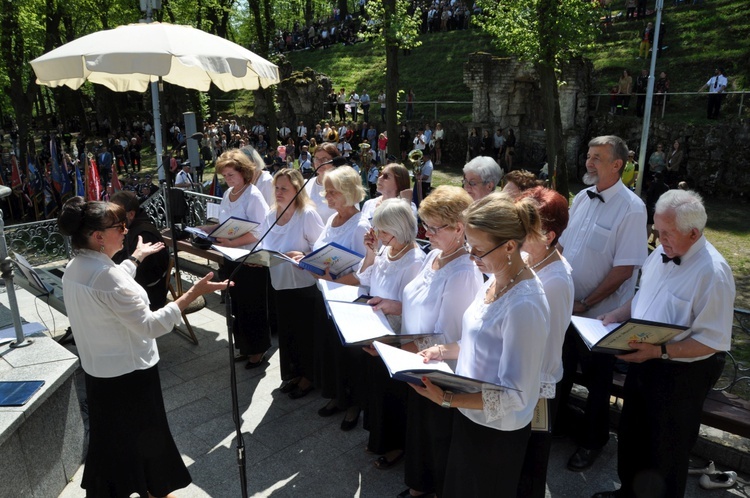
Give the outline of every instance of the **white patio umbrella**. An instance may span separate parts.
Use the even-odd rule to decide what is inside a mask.
[[[44,54],[31,62],[39,84],[51,87],[66,86],[76,90],[86,81],[101,84],[117,92],[133,91],[144,92],[151,85],[155,130],[161,130],[157,83],[159,79],[178,86],[206,92],[212,83],[224,91],[243,89],[253,90],[280,82],[278,67],[250,51],[230,41],[188,26],[153,22],[127,25],[86,35]],[[161,165],[161,135],[157,132],[157,165]]]

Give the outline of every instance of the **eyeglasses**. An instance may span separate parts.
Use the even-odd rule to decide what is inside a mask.
[[[488,181],[483,181],[479,182],[473,181],[468,181],[464,178],[463,180],[462,178],[462,187],[466,187],[467,185],[473,188],[476,187],[481,184],[483,185],[489,183]]]
[[[469,256],[477,261],[483,261],[483,258],[487,257],[492,252],[506,244],[510,240],[506,240],[480,256],[473,253],[473,248],[467,241],[464,245],[464,247],[469,254]]]
[[[433,235],[437,234],[439,231],[449,226],[448,224],[438,227],[434,227],[422,222],[422,225],[426,232]]]
[[[107,229],[117,228],[122,234],[127,229],[127,225],[125,221],[121,221],[123,222],[119,222],[107,227],[105,227],[105,231]]]
[[[379,172],[379,177],[384,178],[382,179],[389,180],[387,179],[391,178],[391,174],[387,172],[381,172],[380,174]]]

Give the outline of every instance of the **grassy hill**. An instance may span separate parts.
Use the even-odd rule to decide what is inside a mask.
[[[704,0],[704,6],[680,5],[674,6],[667,0],[662,19],[666,28],[665,47],[657,61],[656,72],[666,71],[670,79],[672,92],[694,92],[712,75],[715,67],[722,66],[727,70],[731,89],[745,89],[750,81],[750,3],[746,0]],[[470,30],[430,34],[421,36],[422,45],[399,59],[401,87],[404,91],[413,88],[418,100],[471,101],[471,94],[463,82],[463,64],[470,53],[481,51],[502,55],[492,45],[490,38],[475,28]],[[352,46],[338,46],[325,50],[295,52],[285,55],[295,69],[310,67],[331,77],[335,87],[367,89],[371,95],[383,87],[385,75],[385,54],[368,41]],[[624,68],[636,76],[644,68],[648,69],[650,60],[637,60],[639,35],[646,23],[655,20],[655,13],[650,13],[644,21],[625,21],[625,11],[614,9],[615,22],[600,37],[599,44],[586,54],[594,66],[594,93],[607,93],[607,89],[616,83]],[[701,97],[675,96],[669,105],[677,107],[667,119],[699,121],[703,115],[691,111],[705,105]],[[449,105],[438,110],[442,116],[470,120],[470,105]],[[416,109],[417,114],[432,115],[431,109]]]

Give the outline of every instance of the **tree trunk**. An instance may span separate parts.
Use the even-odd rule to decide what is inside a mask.
[[[556,179],[555,189],[567,199],[569,193],[566,156],[563,141],[561,116],[559,102],[558,82],[553,67],[545,64],[537,64],[536,68],[540,78],[540,82],[545,129],[546,147],[549,174]]]
[[[399,85],[398,56],[398,43],[391,21],[396,14],[396,0],[383,0],[383,4],[385,15],[383,31],[385,39],[386,67],[386,86],[385,90],[386,98],[386,127],[388,139],[388,144],[387,149],[389,154],[399,158],[399,128],[397,120],[397,108]]]
[[[340,12],[340,16],[339,21],[343,21],[347,14],[349,13],[348,8],[348,0],[338,0],[337,4],[337,8],[338,6]]]

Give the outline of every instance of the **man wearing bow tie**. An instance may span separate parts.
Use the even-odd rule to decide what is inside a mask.
[[[569,223],[559,240],[560,250],[571,265],[575,291],[574,314],[595,318],[621,306],[633,297],[638,270],[647,257],[646,226],[646,210],[643,201],[622,183],[621,176],[629,151],[625,142],[617,136],[602,136],[590,140],[586,163],[587,172],[583,182],[593,186],[578,193],[571,206]],[[572,326],[567,332],[563,352],[564,377],[559,386],[561,417],[559,422],[564,422],[566,401],[573,383],[572,379],[579,363],[586,379],[589,392],[585,409],[585,419],[578,426],[584,429],[578,436],[578,448],[568,462],[568,470],[583,471],[592,465],[609,438],[609,403],[613,370],[615,359],[611,354],[591,353]]]
[[[643,267],[639,290],[633,299],[603,317],[604,323],[623,322],[630,317],[691,327],[665,345],[630,343],[635,352],[617,357],[629,362],[622,413],[619,427],[618,473],[623,486],[619,491],[596,493],[596,498],[641,496],[668,497],[684,496],[687,477],[689,454],[697,438],[704,399],[723,371],[725,352],[730,349],[735,286],[731,270],[725,260],[703,234],[707,216],[700,196],[692,191],[671,190],[660,196],[654,217],[655,227],[659,230],[661,243],[648,258]]]

